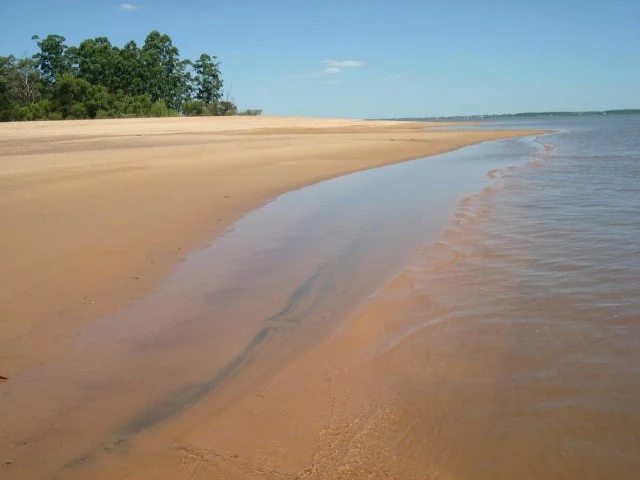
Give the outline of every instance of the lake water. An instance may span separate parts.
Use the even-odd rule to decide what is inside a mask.
[[[394,392],[404,392],[394,407],[406,417],[401,435],[384,435],[384,442],[395,443],[394,452],[405,460],[395,473],[408,476],[428,472],[434,478],[459,479],[635,479],[640,475],[640,116],[598,116],[536,119],[502,122],[500,126],[553,128],[560,132],[539,139],[542,148],[532,153],[522,141],[501,141],[500,158],[521,159],[510,166],[489,171],[490,186],[462,201],[452,225],[441,238],[423,249],[423,257],[404,273],[412,288],[401,298],[396,291],[386,294],[397,307],[393,316],[411,319],[392,342],[386,354]],[[413,306],[405,307],[415,297],[429,300]],[[382,303],[384,291],[371,301]]]

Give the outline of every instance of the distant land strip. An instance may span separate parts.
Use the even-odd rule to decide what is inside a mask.
[[[467,115],[465,116],[449,116],[439,117],[435,116],[429,117],[410,117],[396,118],[378,119],[382,120],[423,121],[460,121],[510,118],[535,117],[560,116],[577,116],[600,115],[627,115],[640,114],[640,109],[618,109],[616,110],[589,111],[572,112],[568,111],[534,112],[525,112],[510,114]]]

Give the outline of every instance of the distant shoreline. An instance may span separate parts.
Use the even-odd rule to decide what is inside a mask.
[[[564,111],[534,112],[526,112],[510,114],[466,115],[456,116],[432,117],[406,117],[381,119],[379,120],[400,121],[429,121],[448,122],[475,121],[503,119],[541,117],[558,116],[578,116],[601,115],[635,115],[640,114],[640,109],[619,109],[615,110],[591,111],[578,111],[580,112]]]

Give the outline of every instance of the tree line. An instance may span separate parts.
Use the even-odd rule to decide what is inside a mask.
[[[259,115],[261,110],[248,110],[239,112],[234,102],[223,98],[223,82],[217,57],[204,53],[195,61],[181,58],[178,50],[168,35],[153,30],[146,38],[141,48],[132,40],[121,48],[112,44],[106,36],[83,40],[78,46],[68,46],[64,36],[52,34],[44,38],[33,36],[40,51],[31,57],[0,56],[0,121],[81,119],[193,115]]]

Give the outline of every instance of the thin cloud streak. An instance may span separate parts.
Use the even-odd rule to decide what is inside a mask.
[[[366,62],[358,60],[324,60],[323,62],[326,67],[333,68],[353,68],[364,67],[366,64]]]
[[[342,73],[344,69],[357,68],[367,65],[364,61],[354,60],[325,60],[321,62],[325,67],[320,71],[296,73],[285,76],[284,78],[288,80],[297,80],[313,78],[329,75],[336,75]]]

